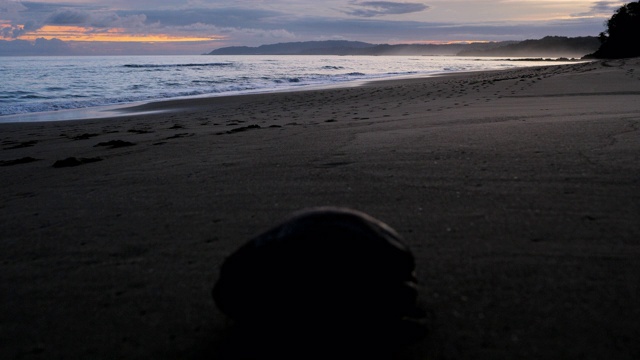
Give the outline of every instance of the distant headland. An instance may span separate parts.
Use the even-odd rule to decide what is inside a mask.
[[[461,56],[514,57],[551,57],[580,58],[597,50],[600,45],[599,37],[573,37],[548,36],[537,40],[490,42],[480,42],[441,44],[372,44],[364,42],[339,40],[294,42],[265,45],[255,47],[241,46],[225,47],[213,50],[207,55],[360,55],[381,56],[398,55],[421,56]]]

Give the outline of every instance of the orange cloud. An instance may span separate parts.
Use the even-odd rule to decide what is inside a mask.
[[[38,38],[44,38],[49,40],[55,38],[64,41],[89,42],[152,42],[156,43],[179,42],[194,42],[218,40],[224,39],[224,37],[215,35],[207,37],[184,36],[165,34],[130,34],[125,32],[125,29],[119,28],[113,28],[106,30],[77,26],[46,25],[38,30],[24,33],[18,38],[22,40],[34,41]]]

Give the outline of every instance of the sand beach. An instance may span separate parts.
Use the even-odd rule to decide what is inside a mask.
[[[427,336],[394,355],[399,359],[640,359],[640,73],[639,58],[431,77],[373,82],[356,87],[169,101],[140,106],[115,118],[52,122],[0,124],[0,359],[217,359],[234,355],[224,349],[230,323],[212,301],[211,292],[223,260],[247,240],[271,227],[293,212],[313,206],[343,206],[363,211],[387,223],[401,235],[415,256],[420,306],[426,313]],[[135,111],[157,111],[136,116]]]

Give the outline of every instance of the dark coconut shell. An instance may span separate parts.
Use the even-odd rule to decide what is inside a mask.
[[[342,208],[315,208],[294,215],[282,224],[251,240],[226,259],[221,268],[219,279],[213,288],[213,297],[220,310],[240,324],[269,327],[278,324],[289,329],[300,329],[311,323],[320,326],[330,324],[345,331],[355,328],[377,331],[381,329],[391,330],[389,324],[415,317],[419,312],[416,307],[417,294],[414,256],[395,231],[385,224],[364,213]]]

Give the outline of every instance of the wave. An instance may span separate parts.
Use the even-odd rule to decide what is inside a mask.
[[[26,95],[23,95],[17,98],[20,100],[25,100],[42,99],[50,99],[51,97],[41,95],[37,94],[30,94]]]
[[[297,78],[291,78],[277,79],[273,79],[273,82],[278,84],[287,83],[301,83],[303,80],[299,78],[295,77]]]
[[[241,93],[261,89],[251,84],[246,85],[231,84],[227,86],[205,89],[197,89],[178,91],[169,91],[161,93],[141,95],[128,94],[128,96],[95,98],[91,99],[83,99],[79,97],[66,98],[65,100],[52,100],[45,98],[40,99],[49,101],[18,103],[14,101],[0,101],[0,116],[56,111],[125,104],[158,100],[173,98],[188,97],[207,95],[218,95],[228,93]]]
[[[302,77],[281,77],[261,76],[253,79],[248,77],[236,77],[232,79],[194,79],[190,81],[195,87],[181,88],[182,84],[168,81],[164,81],[160,91],[144,84],[133,84],[128,86],[121,96],[95,98],[84,94],[70,94],[57,98],[59,99],[42,97],[37,102],[15,103],[16,99],[37,99],[33,93],[22,91],[15,91],[0,99],[0,116],[39,112],[64,110],[131,103],[141,101],[151,101],[169,98],[187,97],[208,95],[217,96],[227,94],[239,94],[257,91],[267,91],[301,86],[333,84],[358,79],[371,79],[388,77],[390,73],[384,74],[370,75],[360,72],[352,72],[333,75],[314,74]]]
[[[326,58],[306,57],[302,60],[297,57],[270,59],[251,57],[204,59],[200,57],[175,57],[117,58],[100,58],[87,62],[85,58],[57,60],[56,66],[51,66],[51,59],[46,58],[34,65],[13,61],[10,68],[4,68],[0,70],[9,73],[3,77],[3,87],[0,91],[0,116],[7,115],[113,105],[143,101],[151,101],[177,97],[214,96],[295,89],[306,86],[322,86],[358,80],[363,81],[392,77],[466,70],[524,66],[510,62],[479,62],[475,59],[424,58],[416,59],[373,57],[359,58]],[[46,84],[39,75],[43,73],[48,76]],[[44,71],[31,71],[33,66]]]
[[[170,68],[193,67],[222,67],[233,66],[233,63],[188,63],[184,64],[125,64],[121,66],[128,68]]]

